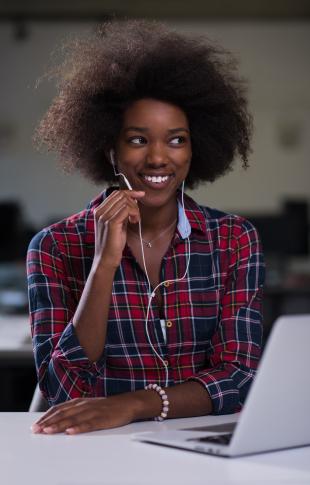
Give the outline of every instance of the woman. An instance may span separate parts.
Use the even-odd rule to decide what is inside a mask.
[[[183,193],[184,185],[191,188],[203,181],[213,181],[230,169],[235,156],[239,153],[246,167],[251,126],[242,84],[235,73],[229,56],[203,39],[187,38],[152,22],[126,21],[105,24],[93,37],[74,42],[68,56],[57,71],[59,92],[37,131],[37,139],[56,151],[64,163],[80,170],[97,183],[108,182],[114,184],[103,192],[83,211],[44,229],[31,242],[28,254],[28,271],[30,310],[35,356],[40,387],[52,408],[32,426],[34,432],[72,434],[124,425],[135,420],[171,418],[236,412],[241,409],[258,364],[262,342],[261,296],[264,274],[262,255],[256,231],[248,221],[198,204]]]

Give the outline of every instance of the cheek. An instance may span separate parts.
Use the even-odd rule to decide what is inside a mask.
[[[125,170],[129,170],[135,169],[136,166],[139,162],[141,157],[138,151],[129,150],[121,147],[119,151],[118,152],[118,158],[119,166],[121,167]]]

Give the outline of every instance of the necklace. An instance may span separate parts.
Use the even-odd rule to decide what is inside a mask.
[[[149,241],[147,241],[142,238],[142,242],[144,243],[146,247],[151,248],[152,248],[152,246],[153,242],[160,238],[171,229],[172,225],[173,227],[177,221],[177,219],[175,219],[167,228],[154,238]],[[140,240],[140,238],[133,230],[129,228],[128,230],[130,231],[135,238]]]

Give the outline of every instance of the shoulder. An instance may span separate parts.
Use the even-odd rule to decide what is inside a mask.
[[[204,206],[199,206],[206,220],[207,231],[206,229],[207,238],[212,239],[214,248],[218,249],[223,262],[227,257],[227,263],[230,268],[236,268],[236,264],[241,269],[245,271],[253,271],[258,273],[260,281],[264,281],[265,268],[263,251],[260,239],[257,231],[253,224],[248,220],[241,216],[221,211],[220,210]]]
[[[207,222],[210,227],[214,226],[218,227],[222,234],[230,235],[233,238],[239,238],[245,235],[256,235],[257,233],[256,229],[252,223],[248,220],[242,216],[231,213],[221,211],[217,209],[204,206],[201,206],[201,210],[202,210],[205,216]]]
[[[209,227],[216,226],[221,248],[228,248],[234,252],[232,253],[239,253],[239,256],[244,257],[251,254],[256,253],[258,254],[262,252],[259,236],[256,229],[252,223],[244,217],[234,214],[228,213],[212,208],[205,208],[208,215]]]
[[[251,222],[242,216],[238,215],[200,204],[190,197],[186,195],[186,212],[189,218],[196,223],[198,222],[207,234],[212,233],[219,237],[231,240],[238,240],[243,237],[247,237],[256,239],[258,237],[256,229]]]
[[[63,219],[51,225],[44,228],[33,237],[29,245],[28,252],[33,250],[45,252],[57,251],[67,253],[70,248],[71,252],[75,245],[81,245],[82,243],[91,244],[94,239],[94,232],[93,213],[96,207],[101,203],[105,196],[104,192],[90,202],[86,208],[79,212]]]

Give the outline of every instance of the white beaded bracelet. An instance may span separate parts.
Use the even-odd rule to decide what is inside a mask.
[[[158,393],[162,400],[162,410],[159,416],[154,418],[155,421],[162,421],[167,417],[169,410],[169,402],[167,394],[165,392],[159,385],[155,384],[150,384],[145,387],[145,390],[153,390],[157,392]]]

